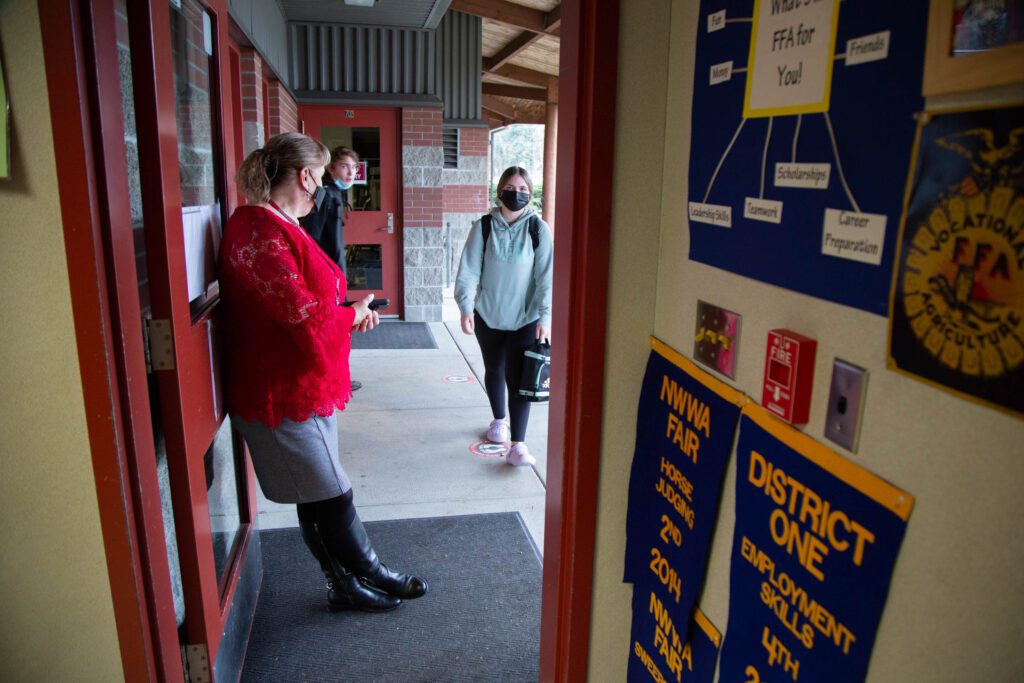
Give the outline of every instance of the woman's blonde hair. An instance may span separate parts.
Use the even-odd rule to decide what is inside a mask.
[[[246,195],[251,203],[263,204],[269,202],[271,190],[291,180],[304,168],[313,168],[325,166],[331,159],[330,151],[321,143],[305,135],[295,132],[286,132],[270,138],[264,146],[251,152],[245,159],[236,173],[236,181],[241,192]]]
[[[506,169],[501,175],[497,184],[497,192],[500,197],[503,188],[510,178],[516,175],[522,176],[527,185],[532,196],[533,184],[530,175],[526,169],[518,166],[513,166]]]

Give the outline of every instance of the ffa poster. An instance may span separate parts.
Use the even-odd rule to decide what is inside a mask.
[[[891,176],[902,178],[911,152],[915,128],[914,115],[924,107],[920,92],[928,8],[928,0],[903,0],[897,7],[884,0],[819,0],[814,3],[790,0],[701,0],[696,42],[688,205],[691,259],[778,286],[885,316],[904,187]]]
[[[731,559],[728,630],[722,650],[720,681],[823,681],[849,683],[864,681],[895,564],[914,501],[913,497],[786,425],[752,403],[743,408],[737,452],[736,519]]]
[[[927,115],[920,125],[906,211],[901,231],[898,265],[893,278],[890,323],[890,367],[962,395],[1019,415],[1024,414],[1024,106]]]
[[[644,378],[638,409],[636,442],[630,477],[624,581],[651,587],[678,632],[678,646],[685,642],[690,616],[704,579],[709,545],[717,516],[724,473],[732,448],[743,395],[719,381],[658,340],[652,338],[652,350]]]

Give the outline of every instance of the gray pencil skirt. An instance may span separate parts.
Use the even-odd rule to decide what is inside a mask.
[[[257,478],[266,498],[276,503],[308,503],[339,496],[352,488],[351,481],[338,461],[338,431],[336,414],[327,417],[314,415],[303,422],[295,422],[286,418],[279,426],[272,428],[258,422],[251,422],[232,416],[232,423],[248,445]]]

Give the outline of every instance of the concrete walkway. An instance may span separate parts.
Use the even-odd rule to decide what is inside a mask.
[[[492,416],[483,386],[483,363],[475,338],[462,333],[457,322],[428,324],[439,348],[426,350],[353,350],[351,358],[352,377],[364,383],[339,418],[341,464],[354,482],[355,502],[363,520],[370,521],[519,510],[539,549],[543,549],[548,413],[547,404],[536,404],[532,412],[526,440],[538,462],[534,467],[517,468],[506,465],[501,457],[482,457],[470,451],[471,444],[482,440]],[[262,529],[298,526],[294,506],[274,504],[259,493],[259,524]],[[446,375],[470,378],[464,383],[445,383]]]

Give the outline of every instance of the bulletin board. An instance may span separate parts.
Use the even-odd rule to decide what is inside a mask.
[[[922,110],[921,87],[928,5],[927,0],[905,0],[896,12],[883,0],[702,0],[696,50],[689,183],[690,258],[748,277],[881,315],[887,315],[889,281],[893,266],[897,232],[915,129],[915,114]]]

